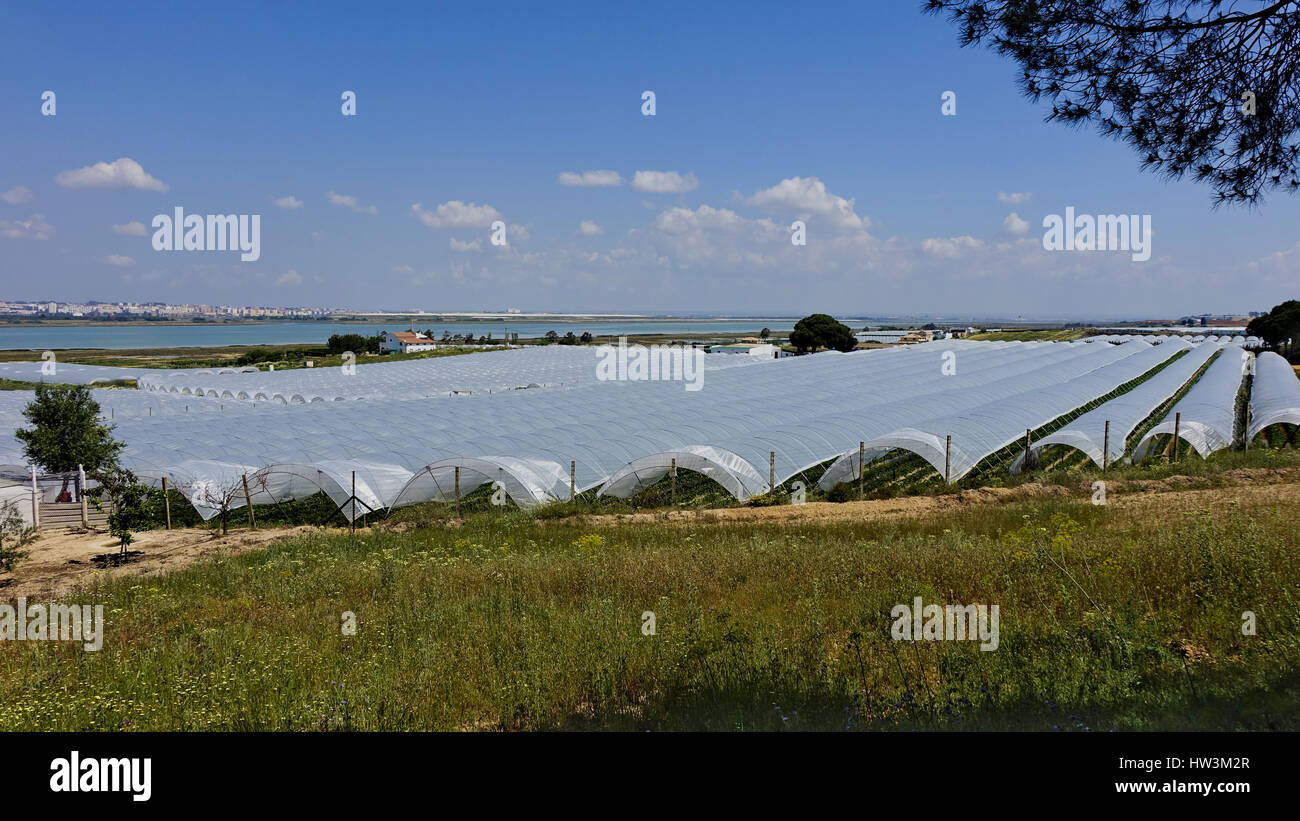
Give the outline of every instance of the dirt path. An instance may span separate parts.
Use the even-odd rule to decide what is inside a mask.
[[[1088,500],[1092,497],[1091,480],[1075,486],[1049,485],[1030,483],[1009,488],[979,488],[950,494],[842,503],[818,502],[796,505],[582,516],[575,519],[595,525],[659,523],[669,525],[692,526],[738,522],[797,523],[875,520],[949,513],[981,505],[1000,504],[1050,498]],[[1300,503],[1300,469],[1251,468],[1235,470],[1212,477],[1228,486],[1195,489],[1195,485],[1209,480],[1177,475],[1163,480],[1119,480],[1107,482],[1107,503],[1114,508],[1154,507],[1188,509],[1226,504],[1231,500]]]
[[[209,556],[234,555],[263,547],[268,544],[319,530],[311,525],[293,528],[257,530],[233,530],[225,537],[217,531],[190,529],[169,531],[161,530],[139,533],[130,547],[132,554],[126,563],[116,566],[104,561],[105,553],[115,557],[119,550],[117,540],[103,532],[87,533],[69,529],[44,531],[38,539],[27,547],[28,557],[19,562],[13,573],[0,574],[0,601],[12,601],[21,595],[30,599],[47,599],[66,595],[93,577],[99,579],[123,576],[148,576],[182,568]]]

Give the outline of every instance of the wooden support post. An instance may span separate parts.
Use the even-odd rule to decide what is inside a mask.
[[[460,494],[459,490],[460,484],[460,467],[456,466],[454,469],[454,486],[455,508],[457,518],[460,518]]]
[[[78,494],[81,510],[81,523],[83,528],[89,529],[88,504],[85,493],[86,478],[83,464],[78,464]]]
[[[770,450],[769,465],[769,492],[775,493],[775,452]]]
[[[950,482],[951,452],[951,435],[946,435],[945,454],[945,459],[944,480],[946,484]]]
[[[37,473],[35,465],[31,465],[31,472],[32,498],[32,517],[33,527],[39,528],[40,524],[39,507],[39,492],[37,478]]]
[[[256,529],[254,512],[247,480],[247,474],[242,474],[241,476],[248,514],[251,531]]]
[[[570,469],[570,502],[574,501],[576,497],[576,460],[571,460]]]
[[[166,527],[167,531],[171,529],[170,505],[168,491],[168,482],[165,476],[162,479],[162,490],[164,505]]]
[[[1031,430],[1027,428],[1025,436],[1025,466],[1027,469],[1032,467],[1031,463],[1032,459],[1031,448],[1032,441],[1031,436]]]
[[[671,461],[670,475],[671,479],[670,484],[671,488],[670,493],[670,502],[675,508],[676,477],[677,479],[676,460],[674,456]]]
[[[1104,436],[1103,453],[1102,468],[1103,472],[1107,471],[1109,455],[1110,421],[1106,419],[1104,426]]]
[[[860,441],[859,450],[859,477],[859,500],[864,500],[864,470],[865,448],[865,442]]]
[[[355,470],[351,472],[351,494],[350,498],[352,509],[352,515],[350,518],[350,530],[354,535],[356,524],[356,493]]]
[[[1176,413],[1174,432],[1172,444],[1172,461],[1177,461],[1178,453],[1178,444],[1180,436],[1181,418],[1181,413]]]

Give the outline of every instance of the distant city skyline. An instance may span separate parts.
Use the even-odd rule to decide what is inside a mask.
[[[1256,210],[1212,207],[1207,187],[1139,172],[1140,157],[1095,133],[1042,122],[1049,106],[1022,98],[1013,62],[981,49],[960,49],[951,24],[919,13],[919,3],[827,3],[799,9],[763,2],[735,11],[673,2],[651,6],[408,6],[360,17],[331,2],[312,7],[312,37],[301,37],[302,9],[240,4],[194,10],[183,23],[128,4],[107,19],[36,7],[10,9],[0,43],[15,69],[0,76],[0,288],[59,302],[164,302],[183,305],[295,305],[304,310],[471,312],[511,305],[534,313],[593,314],[974,316],[1090,321],[1260,311],[1296,295],[1300,267],[1300,201],[1278,193]],[[1150,229],[1140,249],[1081,251],[1069,214],[1103,223],[1110,217]],[[182,212],[203,220],[194,248],[235,248],[240,231],[257,231],[257,252],[185,250],[187,229],[169,220]],[[259,216],[214,233],[224,216]],[[160,217],[168,217],[166,250],[159,250]],[[1045,250],[1050,230],[1063,250]],[[798,222],[806,245],[791,242]]]

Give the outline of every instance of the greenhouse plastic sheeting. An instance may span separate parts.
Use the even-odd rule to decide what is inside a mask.
[[[1274,352],[1261,353],[1256,359],[1250,404],[1251,418],[1247,438],[1253,440],[1256,435],[1269,425],[1280,423],[1300,425],[1300,381],[1291,365],[1282,357]]]
[[[713,479],[741,502],[768,490],[768,484],[747,461],[730,451],[708,446],[687,446],[679,450],[649,455],[633,461],[612,475],[602,486],[597,494],[625,498],[629,498],[645,487],[650,486],[668,474],[674,465],[679,469],[697,472]]]
[[[1145,373],[1175,355],[1179,349],[1170,345],[1153,346],[1137,340],[1114,346],[1085,346],[1102,358],[1078,364],[1093,366],[1083,369],[1055,367],[1050,374],[1035,374],[995,383],[992,390],[981,388],[944,396],[946,413],[927,416],[913,407],[910,423],[864,442],[867,462],[896,449],[908,450],[922,457],[951,483],[973,470],[982,460],[1022,438],[1026,430],[1034,430],[1110,392]],[[861,468],[858,448],[847,449],[824,473],[818,485],[825,490],[856,477]]]
[[[1243,356],[1248,356],[1239,345],[1226,345],[1219,356],[1190,390],[1178,401],[1161,422],[1145,434],[1134,450],[1133,463],[1141,462],[1148,454],[1157,435],[1174,433],[1176,414],[1182,416],[1178,424],[1178,435],[1190,444],[1203,458],[1220,449],[1230,446],[1234,437],[1237,397],[1244,375]]]
[[[602,381],[595,379],[595,354],[549,348],[558,363],[584,356],[586,377],[544,390],[504,390],[435,401],[402,393],[344,402],[271,403],[149,391],[94,391],[124,448],[123,466],[156,479],[164,475],[205,514],[243,504],[242,477],[247,473],[254,502],[299,498],[322,490],[343,508],[351,495],[351,471],[357,471],[358,513],[423,500],[452,498],[455,467],[461,467],[462,495],[483,482],[500,481],[518,505],[529,506],[568,496],[570,462],[577,492],[602,486],[627,466],[639,477],[680,453],[701,457],[679,463],[683,469],[704,468],[739,498],[766,490],[771,454],[778,483],[856,448],[857,443],[911,427],[942,436],[945,417],[981,411],[1019,420],[1015,410],[1052,418],[1080,406],[1177,352],[1175,346],[1135,340],[1117,345],[947,340],[885,349],[765,360],[722,354],[707,354],[702,390],[688,391],[681,381]],[[465,384],[439,369],[467,367],[455,361],[502,357],[501,384],[529,385],[539,360],[531,349],[420,360],[430,384]],[[18,428],[29,391],[0,394],[0,431]],[[21,442],[0,434],[0,464],[24,464]],[[245,375],[274,379],[299,377],[301,371]],[[745,365],[709,364],[747,360]]]
[[[1035,455],[1048,445],[1065,445],[1082,451],[1100,468],[1105,463],[1113,464],[1124,457],[1127,439],[1139,425],[1181,389],[1211,357],[1219,351],[1217,347],[1178,342],[1172,342],[1189,350],[1186,354],[1140,385],[1084,414],[1064,427],[1032,443],[1030,450]],[[1023,452],[1012,466],[1012,472],[1019,472],[1025,456]],[[1110,422],[1108,455],[1103,461],[1103,448],[1107,442],[1106,423]]]

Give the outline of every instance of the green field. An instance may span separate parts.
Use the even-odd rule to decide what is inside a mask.
[[[89,653],[74,643],[0,643],[0,730],[911,729],[1300,729],[1300,550],[1300,522],[1275,497],[1228,489],[1210,506],[1103,507],[1060,499],[973,508],[919,519],[785,523],[698,520],[678,525],[578,518],[540,520],[522,512],[469,513],[463,525],[409,522],[396,530],[329,531],[158,577],[127,578],[91,587],[69,601],[103,603],[107,623],[102,651]],[[975,642],[891,641],[889,611],[917,595],[929,603],[998,603],[1002,616],[999,648],[983,653]],[[1258,636],[1240,630],[1246,609],[1258,614]],[[341,634],[343,612],[356,613],[357,634]],[[641,632],[646,611],[655,613],[656,635]]]
[[[1090,333],[1085,329],[1042,329],[1040,330],[1020,330],[1002,331],[987,333],[971,334],[967,339],[983,341],[1071,341],[1087,337]]]

